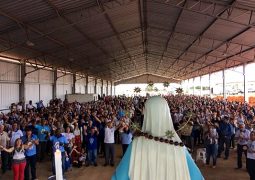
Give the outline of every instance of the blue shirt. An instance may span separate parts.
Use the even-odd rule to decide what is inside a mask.
[[[34,143],[30,148],[25,150],[25,155],[27,156],[31,156],[36,155],[36,146]],[[27,136],[26,135],[21,138],[23,143],[25,144],[25,143],[29,142]],[[36,135],[32,134],[30,142],[31,141],[33,141],[38,139],[38,137]]]
[[[43,125],[37,125],[35,126],[38,131],[38,135],[39,141],[45,141],[43,142],[47,141],[46,138],[47,135],[46,132],[50,132],[50,127],[46,125],[42,126]]]
[[[51,148],[53,148],[53,152],[57,151],[55,150],[58,149],[62,152],[65,152],[64,145],[64,144],[68,144],[68,142],[65,136],[61,135],[58,137],[56,137],[55,135],[50,137],[50,141],[53,143],[53,147]]]
[[[87,145],[88,150],[93,150],[97,149],[97,135],[93,134],[95,135],[90,134],[89,133],[87,137],[88,141],[88,147]]]
[[[121,138],[122,144],[130,144],[132,141],[132,137],[133,137],[131,132],[127,133],[123,132],[121,135]]]
[[[231,125],[228,123],[221,123],[219,128],[220,132],[221,137],[222,136],[226,136],[224,137],[230,138],[232,134]]]

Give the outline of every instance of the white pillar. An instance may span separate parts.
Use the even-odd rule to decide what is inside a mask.
[[[193,78],[193,95],[195,95],[195,78]]]
[[[224,99],[228,98],[226,96],[226,86],[225,73],[225,69],[223,69],[222,73],[223,77],[222,75],[223,81],[223,99]]]
[[[109,83],[110,82],[106,81],[107,84],[106,89],[106,96],[110,95],[109,94]]]
[[[212,95],[211,86],[211,73],[209,73],[209,95],[210,99]]]
[[[244,102],[249,102],[248,89],[248,81],[246,77],[246,69],[247,65],[246,62],[243,66],[243,74],[244,80],[243,78],[244,82],[243,80],[244,88]]]
[[[113,95],[113,84],[111,80],[111,88],[110,93],[111,91],[110,95]]]
[[[202,77],[200,75],[200,96],[202,96]]]

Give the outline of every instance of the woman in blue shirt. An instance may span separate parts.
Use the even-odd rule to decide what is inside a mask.
[[[122,129],[121,136],[122,145],[123,157],[125,153],[128,147],[128,146],[132,141],[132,137],[133,137],[128,125],[124,123],[123,124],[122,126],[124,126],[120,129]]]

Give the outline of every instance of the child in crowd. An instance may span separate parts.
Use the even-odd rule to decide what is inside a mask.
[[[74,146],[71,152],[71,154],[73,153],[77,154],[76,155],[74,159],[72,159],[72,164],[74,167],[78,167],[79,168],[85,163],[86,157],[85,149],[82,149],[80,153],[77,149],[77,146]]]
[[[91,129],[91,133],[89,135],[88,133],[87,140],[88,156],[88,160],[86,166],[92,165],[97,166],[97,161],[96,163],[97,157],[97,144],[98,132],[97,128],[93,126]]]

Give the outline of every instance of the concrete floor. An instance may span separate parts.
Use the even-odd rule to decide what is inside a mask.
[[[236,152],[235,150],[231,150],[231,154],[229,160],[218,159],[217,166],[214,170],[210,167],[206,167],[198,163],[198,165],[202,172],[206,180],[248,180],[249,178],[248,174],[247,173],[244,169],[239,170],[235,170],[236,164]],[[66,175],[68,180],[109,180],[115,169],[115,167],[107,166],[109,167],[103,167],[104,162],[104,158],[99,158],[98,161],[98,167],[89,167],[73,168],[73,170],[66,173]],[[46,162],[44,163],[38,163],[37,168],[38,179],[41,180],[46,180],[51,174],[51,170],[50,172],[51,167],[50,162]],[[0,180],[11,180],[12,178],[12,171],[8,171],[5,175],[0,175]],[[116,161],[118,161],[119,163],[121,153],[121,149],[119,145],[117,145],[116,150],[117,150],[117,154]]]

